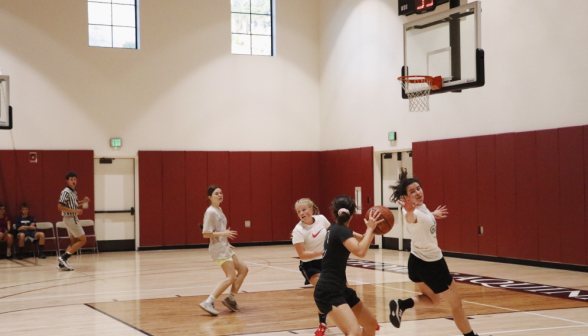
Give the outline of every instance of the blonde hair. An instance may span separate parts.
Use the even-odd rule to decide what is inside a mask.
[[[295,204],[295,210],[298,206],[299,205],[303,205],[303,204],[313,208],[313,215],[319,215],[320,213],[320,211],[318,207],[308,198],[301,198],[303,199],[299,199]]]

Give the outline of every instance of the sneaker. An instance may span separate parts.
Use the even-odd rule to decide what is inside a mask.
[[[59,257],[58,259],[59,263],[59,268],[63,268],[60,266],[62,265],[64,266],[63,269],[65,269],[69,271],[73,271],[75,269],[69,265],[66,261],[61,258],[63,257]]]
[[[239,307],[236,301],[232,301],[229,297],[226,297],[222,302],[222,304],[226,306],[229,309],[234,312],[236,312],[240,311]]]
[[[380,326],[381,325],[377,324],[376,331],[380,330]]]
[[[38,257],[38,259],[46,259],[46,255],[42,252],[41,252]]]
[[[213,303],[209,303],[206,301],[203,302],[199,304],[200,307],[207,312],[212,316],[216,316],[219,314],[218,311],[215,310],[214,305]]]
[[[315,336],[324,336],[325,332],[330,331],[329,329],[328,329],[326,324],[320,323],[318,328],[315,332]]]
[[[404,310],[400,309],[399,304],[399,300],[391,300],[389,304],[390,310],[391,311],[389,317],[390,321],[394,327],[399,328],[401,323],[401,320]]]

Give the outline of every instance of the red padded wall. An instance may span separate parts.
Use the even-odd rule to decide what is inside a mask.
[[[60,212],[57,208],[61,191],[66,187],[65,175],[69,170],[69,151],[43,151],[43,156],[44,160],[43,165],[43,183],[44,217],[42,221],[47,221],[55,224],[63,219]],[[79,218],[88,219],[91,214],[93,217],[93,210],[91,213],[83,208],[84,212]],[[79,178],[78,184],[89,183],[94,184],[94,177],[89,181],[85,181]],[[92,194],[87,195],[91,200],[90,205],[95,201]],[[79,199],[83,199],[86,195],[78,192]]]
[[[186,197],[186,204],[185,213],[187,224],[187,245],[200,244],[207,244],[210,240],[203,238],[202,231],[198,225],[203,223],[204,214],[209,205],[206,192],[208,187],[207,177],[208,171],[208,156],[207,152],[199,151],[189,151],[185,153],[185,176],[186,185],[185,189]]]
[[[292,215],[294,208],[292,201],[292,159],[291,152],[272,152],[272,241],[279,241],[290,240],[290,235],[293,228]]]
[[[292,198],[291,203],[293,208],[296,201],[302,198],[309,198],[318,206],[323,216],[325,209],[320,209],[320,190],[319,179],[320,169],[318,152],[292,152]],[[294,210],[291,217],[292,225],[292,229],[299,220]]]
[[[586,265],[587,263],[586,249],[587,245],[586,232],[585,204],[584,191],[585,187],[584,176],[584,161],[583,163],[584,150],[581,145],[584,141],[583,131],[582,127],[559,128],[559,164],[560,176],[559,180],[560,190],[560,218],[559,223],[562,223],[561,227],[562,259],[562,263]]]
[[[163,233],[163,173],[162,152],[156,151],[139,151],[139,188],[140,210],[140,246],[164,246]]]
[[[496,182],[496,192],[497,236],[497,254],[501,257],[514,257],[517,255],[518,241],[516,234],[517,219],[517,205],[516,170],[515,163],[516,161],[514,133],[496,134]]]
[[[459,193],[461,201],[457,209],[460,222],[461,251],[465,253],[478,254],[478,225],[477,220],[478,216],[477,203],[477,168],[476,137],[459,138],[459,161],[454,162],[453,166],[457,165],[457,169],[460,175],[459,182]]]
[[[515,257],[524,259],[537,260],[539,255],[537,225],[537,190],[536,167],[537,163],[536,154],[536,132],[522,132],[515,134],[516,170],[516,190],[517,194],[516,201],[516,231],[517,247]]]
[[[461,252],[461,239],[460,212],[462,199],[460,196],[460,179],[459,170],[456,166],[459,162],[459,141],[456,139],[442,140],[442,145],[443,187],[443,191],[444,205],[446,205],[449,213],[448,217],[438,224],[438,230],[443,231],[444,240],[445,244],[442,246],[448,251]],[[424,187],[425,192],[428,190]]]
[[[31,163],[29,160],[29,150],[16,150],[17,182],[17,197],[18,209],[14,217],[21,216],[20,204],[25,203],[29,204],[29,215],[33,216],[37,221],[41,221],[44,217],[43,188],[43,169],[44,157],[42,151],[36,151],[38,159],[36,163]]]
[[[362,198],[363,207],[367,209],[371,208],[374,204],[374,158],[373,147],[362,147],[361,150],[361,168],[360,174],[362,190]]]
[[[95,193],[94,180],[94,154],[93,150],[70,150],[68,154],[69,156],[69,171],[75,171],[78,176],[78,182],[76,189],[80,200],[87,196],[91,199],[91,201],[80,218],[83,219],[88,219],[95,220],[95,216],[94,212],[95,208],[94,191]],[[60,180],[64,183],[62,190],[65,186],[65,171],[61,173]],[[51,202],[57,203],[59,192]]]
[[[559,201],[560,197],[559,184],[558,129],[551,130],[536,131],[536,146],[537,150],[536,171],[537,199],[538,209],[549,209],[546,211],[541,211],[537,217],[538,244],[539,250],[539,260],[544,261],[557,262],[561,262],[561,234],[559,222],[560,220]]]
[[[427,161],[428,165],[427,172],[428,179],[427,184],[422,186],[423,190],[425,204],[430,211],[434,211],[439,205],[444,205],[443,188],[443,177],[444,173],[443,160],[443,141],[428,141],[428,156]],[[441,248],[444,248],[445,244],[444,226],[445,220],[441,220],[437,220],[437,235],[438,243]]]
[[[232,194],[230,188],[229,152],[208,152],[208,181],[209,185],[216,185],[220,187],[223,192],[223,201],[220,206],[228,221],[228,227],[230,227],[232,223],[230,213],[231,198]]]
[[[230,152],[230,189],[233,196],[231,203],[231,221],[230,225],[231,229],[237,231],[238,235],[234,242],[250,242],[252,236],[251,231],[251,227],[245,228],[245,221],[251,221],[251,152]]]
[[[321,201],[319,206],[323,214],[331,221],[333,216],[330,212],[330,205],[335,196],[337,196],[335,188],[336,174],[335,170],[337,159],[337,151],[324,151],[320,153],[320,186],[321,194],[320,192]]]
[[[16,177],[17,176],[16,169],[16,158],[15,151],[9,150],[0,150],[0,204],[4,204],[6,208],[6,212],[13,223],[15,217],[19,214],[18,209],[16,192],[17,188]]]
[[[584,150],[584,175],[585,191],[584,195],[585,195],[584,199],[585,207],[585,218],[586,226],[585,230],[586,238],[586,246],[588,246],[588,126],[583,126]],[[588,248],[586,248],[586,254],[587,266],[588,264]]]
[[[345,194],[355,199],[355,187],[363,187],[362,185],[363,179],[361,175],[362,171],[361,167],[363,163],[361,160],[361,148],[349,149],[341,150],[341,161],[337,164],[341,174],[339,180],[343,188],[340,194]],[[367,209],[363,208],[361,215],[354,216],[350,224],[350,227],[354,232],[365,233],[366,227],[363,217]],[[361,203],[364,208],[366,204],[365,203]]]
[[[423,185],[425,185],[429,182],[427,177],[428,163],[428,142],[415,142],[412,149],[413,169],[413,175],[420,180]]]
[[[476,157],[477,187],[477,206],[478,210],[477,217],[477,221],[479,226],[483,227],[483,234],[478,236],[478,253],[484,255],[497,256],[496,240],[497,236],[496,223],[496,215],[497,211],[496,204],[496,166],[495,135],[488,136],[481,136],[476,138]]]
[[[163,207],[163,242],[165,246],[178,245],[187,245],[187,224],[185,211],[186,207],[185,190],[186,186],[185,173],[185,152],[181,151],[166,151],[162,153],[162,176],[163,197],[162,201]]]
[[[251,233],[251,241],[256,242],[272,241],[272,208],[273,203],[272,190],[272,152],[251,152],[251,218],[252,222]]]

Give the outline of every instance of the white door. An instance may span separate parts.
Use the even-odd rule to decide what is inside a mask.
[[[131,158],[101,159],[96,158],[94,162],[95,168],[95,213],[96,235],[101,251],[110,251],[135,250],[135,218],[134,214],[135,202],[135,194],[134,159]]]

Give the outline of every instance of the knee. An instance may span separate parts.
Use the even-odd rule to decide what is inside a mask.
[[[247,275],[249,270],[247,266],[245,265],[244,265],[238,270],[239,274],[246,275]]]
[[[38,232],[37,234],[39,238],[45,239],[43,238],[45,238],[45,234],[42,232]]]
[[[233,275],[229,275],[226,280],[232,285],[236,280],[237,279],[236,274],[231,274]]]
[[[21,241],[24,241],[24,237],[25,237],[24,233],[18,233],[17,235],[17,239]]]
[[[78,240],[78,241],[82,243],[82,245],[86,244],[86,236],[84,236],[86,235],[82,236],[76,239]]]

